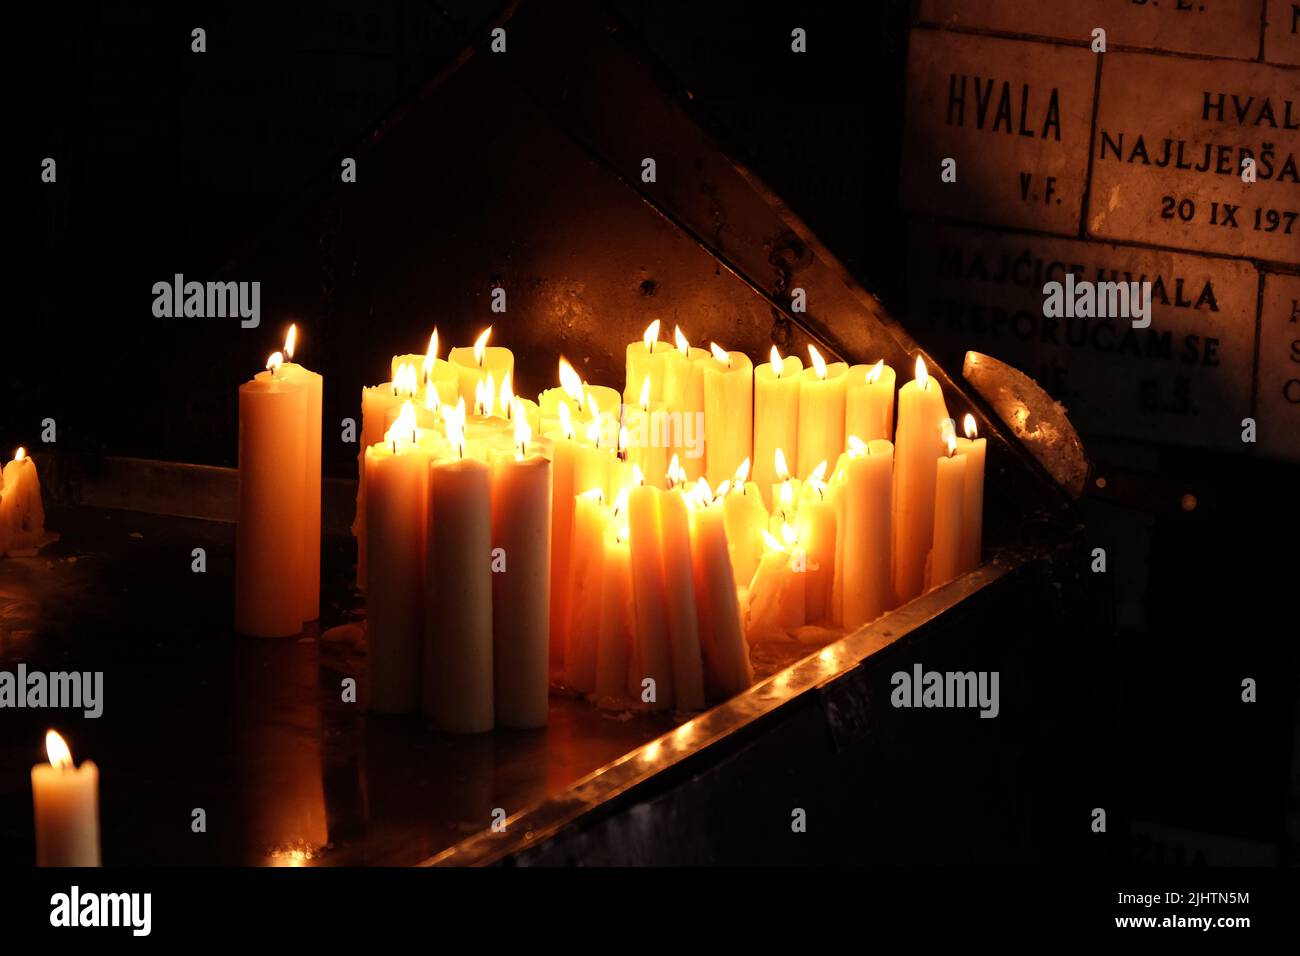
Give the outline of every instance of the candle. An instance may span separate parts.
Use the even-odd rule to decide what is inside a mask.
[[[923,359],[917,356],[915,380],[904,385],[899,391],[897,431],[894,453],[893,522],[893,560],[894,596],[898,602],[904,603],[921,594],[924,585],[925,565],[933,538],[936,469],[939,456],[943,453],[942,425],[948,417],[939,383],[929,376]]]
[[[697,604],[696,609],[703,662],[706,691],[710,699],[725,699],[748,688],[753,682],[752,669],[743,630],[734,574],[726,538],[723,498],[715,496],[702,478],[696,485],[695,504],[691,529],[691,552]]]
[[[46,736],[46,749],[49,763],[33,766],[31,774],[36,835],[37,865],[43,867],[100,867],[98,787],[98,768],[91,760],[75,767],[69,747],[57,732],[50,730]]]
[[[798,545],[796,532],[787,524],[782,526],[782,537],[778,538],[765,530],[761,533],[766,547],[747,593],[747,605],[745,615],[745,634],[750,645],[763,641],[786,639],[790,632],[802,626],[806,621],[804,576],[807,556]]]
[[[450,455],[433,463],[429,473],[428,540],[424,626],[423,711],[437,729],[458,734],[491,731],[494,723],[493,620],[493,588],[491,564],[492,520],[490,468],[486,461],[467,455],[462,413],[451,410],[447,423]]]
[[[459,387],[459,395],[466,403],[467,407],[473,408],[476,396],[476,389],[491,374],[496,382],[502,381],[507,373],[513,373],[514,359],[512,352],[505,347],[489,347],[487,343],[492,330],[490,325],[478,338],[472,347],[458,347],[450,350],[449,363],[456,368]]]
[[[727,487],[722,491],[725,527],[737,586],[748,587],[763,553],[762,531],[766,529],[769,516],[756,483],[746,481],[750,463],[746,459],[732,481],[723,484]]]
[[[965,472],[967,460],[965,456],[956,454],[957,440],[950,427],[947,432],[947,454],[937,460],[933,535],[931,552],[927,561],[926,590],[941,585],[953,579],[961,572],[963,526],[963,505],[965,494]]]
[[[14,459],[0,469],[0,556],[39,547],[44,538],[44,513],[38,474],[35,463],[21,446],[15,452]]]
[[[770,494],[771,508],[770,529],[778,533],[782,522],[793,520],[797,502],[802,485],[801,481],[791,476],[783,449],[777,448],[774,454],[774,463],[773,476],[776,480],[771,486]]]
[[[664,582],[663,545],[660,527],[660,489],[644,484],[640,474],[629,495],[629,541],[635,617],[634,661],[629,690],[652,710],[671,709],[675,701]],[[643,701],[645,679],[654,680],[654,701]]]
[[[753,389],[753,366],[751,360],[741,352],[729,352],[711,342],[712,357],[703,363],[705,414],[706,473],[711,486],[715,486],[732,476],[743,461],[752,457]]]
[[[649,401],[663,401],[665,364],[662,358],[672,350],[668,344],[659,342],[660,320],[655,320],[646,328],[642,341],[628,344],[626,351],[626,372],[624,397],[631,403],[642,393],[643,383],[650,381]]]
[[[597,663],[600,615],[602,608],[602,573],[610,514],[604,503],[604,492],[595,487],[577,495],[573,515],[572,550],[567,573],[561,573],[560,577],[568,584],[570,613],[564,653],[566,683],[572,688],[586,694],[597,690]],[[625,681],[625,658],[619,678],[620,685]]]
[[[570,567],[570,545],[576,494],[590,489],[576,486],[576,463],[579,447],[573,427],[567,402],[560,400],[557,405],[559,424],[545,432],[545,437],[551,442],[552,460],[552,509],[551,548],[553,567],[558,571],[550,576],[550,659],[552,670],[560,670],[565,667],[564,653],[567,646],[569,583],[559,570]]]
[[[439,337],[436,327],[431,334],[427,351],[424,355],[412,354],[394,356],[391,361],[391,380],[396,381],[398,377],[398,371],[401,366],[408,365],[414,370],[418,370],[418,383],[422,389],[432,384],[437,395],[440,404],[454,405],[460,393],[458,369],[448,361],[438,357],[439,345]]]
[[[413,405],[406,401],[399,416],[382,441],[366,449],[367,583],[367,641],[368,709],[375,713],[400,714],[420,711],[424,564],[426,549],[429,455],[420,444]]]
[[[291,382],[278,373],[284,358],[278,351],[269,358],[266,370],[239,387],[239,483],[236,537],[236,580],[235,625],[238,633],[260,637],[280,637],[299,634],[303,620],[304,596],[304,535],[302,530],[306,449],[307,391],[301,382]]]
[[[639,695],[639,686],[630,687],[631,651],[636,632],[628,526],[626,522],[629,495],[624,491],[616,502],[605,532],[600,585],[600,611],[598,627],[596,671],[596,695],[602,704],[615,707],[624,705],[629,692]]]
[[[516,411],[513,452],[493,454],[491,495],[493,559],[504,562],[492,575],[492,608],[495,717],[497,726],[514,729],[528,729],[546,726],[548,714],[548,673],[549,583],[551,575],[550,533],[552,482],[551,462],[531,441],[531,431],[522,411]]]
[[[834,504],[826,499],[827,485],[823,478],[826,466],[823,461],[804,485],[805,493],[801,497],[794,523],[798,538],[806,553],[805,586],[805,615],[808,623],[830,622],[833,618],[832,607],[833,586],[836,563],[837,515]]]
[[[862,441],[881,439],[892,440],[893,432],[895,372],[881,360],[872,366],[852,366],[847,374],[845,417],[845,442],[849,435],[855,435]]]
[[[683,486],[686,476],[675,456],[669,464],[669,487],[659,498],[665,599],[668,636],[672,662],[675,706],[679,710],[702,710],[705,701],[696,591],[692,565],[692,554],[690,534],[690,511]]]
[[[664,427],[670,424],[663,403],[650,401],[650,380],[647,376],[643,381],[637,405],[627,407],[626,423],[629,439],[628,447],[629,459],[640,468],[648,484],[662,489],[667,486],[668,458],[671,441],[671,432],[665,440]]]
[[[768,363],[756,367],[754,373],[754,436],[753,443],[754,479],[765,492],[779,478],[773,466],[776,452],[788,449],[794,455],[799,447],[799,420],[801,362],[795,355],[782,358],[774,345]],[[769,496],[766,500],[769,508],[774,502]]]
[[[709,350],[691,347],[680,327],[675,327],[676,350],[664,354],[664,404],[673,428],[671,452],[677,454],[689,480],[697,480],[705,474],[707,450],[705,444],[704,363],[712,357]]]
[[[288,382],[300,384],[305,390],[305,413],[303,425],[305,440],[302,516],[299,528],[303,536],[303,573],[301,617],[303,621],[316,620],[320,615],[321,505],[322,480],[321,461],[323,377],[292,361],[296,346],[296,324],[292,324],[286,337],[284,355],[289,360],[283,363],[279,372]]]
[[[967,414],[964,419],[964,429],[966,437],[957,439],[957,452],[966,457],[964,490],[962,514],[963,515],[960,572],[974,570],[980,564],[982,549],[982,520],[986,451],[986,439],[977,437],[976,421],[972,415]]]
[[[891,579],[891,495],[893,484],[893,447],[890,442],[880,439],[864,442],[850,435],[849,448],[842,462],[844,478],[841,493],[842,572],[843,576],[841,623],[848,630],[853,630],[878,617],[892,606]]]
[[[359,588],[364,590],[367,575],[366,562],[365,499],[365,452],[369,447],[382,441],[385,434],[404,401],[414,398],[414,389],[407,390],[407,374],[394,375],[394,381],[362,388],[362,419],[358,460],[359,483],[352,532],[357,541],[357,570],[356,583]]]
[[[845,405],[848,365],[840,361],[828,366],[814,345],[808,346],[812,364],[800,374],[798,444],[796,460],[796,475],[805,476],[821,461],[835,461],[844,449]]]

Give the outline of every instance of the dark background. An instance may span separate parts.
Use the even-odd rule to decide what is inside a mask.
[[[261,366],[291,315],[306,324],[303,361],[340,386],[326,420],[345,414],[357,387],[386,378],[388,355],[418,348],[427,330],[387,328],[383,309],[358,310],[333,301],[329,280],[282,297],[263,287],[263,327],[244,332],[232,323],[155,320],[150,286],[176,272],[204,280],[257,253],[259,240],[317,210],[339,159],[443,69],[494,14],[494,3],[393,3],[43,4],[12,29],[21,72],[10,85],[15,139],[7,152],[26,225],[12,230],[11,302],[0,345],[0,449],[36,444],[42,418],[56,418],[63,455],[125,454],[234,466],[236,385]],[[1111,711],[1078,714],[1112,758],[1090,770],[1117,782],[1126,802],[1120,816],[1193,831],[1190,837],[1152,837],[1150,828],[1134,830],[1132,857],[1142,863],[1198,862],[1211,834],[1247,859],[1296,859],[1297,518],[1295,469],[1152,445],[1154,467],[1172,495],[1080,506],[1081,519],[1110,552],[1119,622],[1115,634],[1098,635],[1098,653],[1113,655],[1114,686],[1105,690]],[[801,216],[859,280],[902,319],[903,233],[896,186],[908,4],[888,2],[784,8],[749,2],[613,4],[629,33],[710,119],[710,130]],[[360,355],[330,329],[361,324],[373,330],[374,352]],[[810,54],[789,56],[791,23],[809,30]],[[1196,489],[1200,506],[1191,514],[1171,505],[1181,488]],[[40,158],[58,158],[58,185],[39,183]],[[1239,702],[1243,677],[1259,681],[1259,704]],[[190,53],[190,29],[207,29],[208,53]],[[350,456],[336,451],[326,469],[347,476]],[[504,103],[487,101],[478,109],[508,115]],[[511,149],[506,133],[491,149]],[[471,197],[490,205],[503,196]]]

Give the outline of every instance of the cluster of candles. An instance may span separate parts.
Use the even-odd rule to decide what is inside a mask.
[[[675,344],[659,341],[659,322],[627,348],[624,390],[589,384],[561,357],[558,385],[529,400],[514,394],[514,354],[488,344],[491,329],[442,360],[436,330],[425,353],[392,357],[390,382],[363,389],[361,475],[354,532],[359,542],[358,582],[367,592],[371,709],[387,712],[424,712],[437,727],[455,732],[544,725],[550,675],[606,706],[693,710],[750,686],[750,644],[790,636],[806,625],[852,629],[977,565],[980,557],[985,444],[966,416],[967,438],[958,438],[938,383],[917,359],[915,380],[900,388],[895,429],[895,372],[888,367],[829,363],[810,345],[810,366],[776,351],[757,368],[744,353],[692,347],[679,328]]]
[[[43,506],[37,469],[23,447],[18,447],[12,460],[0,468],[0,557],[10,554],[25,553],[40,546],[45,539]]]

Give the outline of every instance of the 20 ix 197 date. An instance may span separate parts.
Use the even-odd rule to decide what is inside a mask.
[[[1203,204],[1200,208],[1201,221],[1208,219],[1208,224],[1232,228],[1241,228],[1243,223],[1249,223],[1254,230],[1269,233],[1280,231],[1290,236],[1298,216],[1297,211],[1259,207],[1243,210],[1240,205],[1212,200],[1207,207]],[[1194,200],[1165,194],[1161,201],[1161,218],[1188,223],[1197,220],[1198,208]]]

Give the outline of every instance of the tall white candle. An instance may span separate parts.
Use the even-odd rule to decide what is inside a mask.
[[[287,360],[279,372],[290,382],[301,384],[305,391],[304,439],[305,443],[302,512],[299,528],[303,536],[302,555],[302,605],[301,614],[303,621],[315,621],[320,615],[321,511],[322,476],[321,464],[323,377],[293,361],[297,337],[296,325],[291,325],[286,340],[284,353]]]
[[[61,736],[51,729],[46,736],[46,747],[49,763],[33,766],[31,773],[36,835],[37,865],[43,867],[100,867],[99,807],[98,802],[98,768],[91,760],[75,766],[69,749]]]
[[[744,353],[724,350],[715,343],[711,343],[712,358],[703,362],[703,372],[705,407],[705,440],[706,474],[710,485],[715,487],[733,476],[744,460],[752,458],[753,420],[753,363]]]

